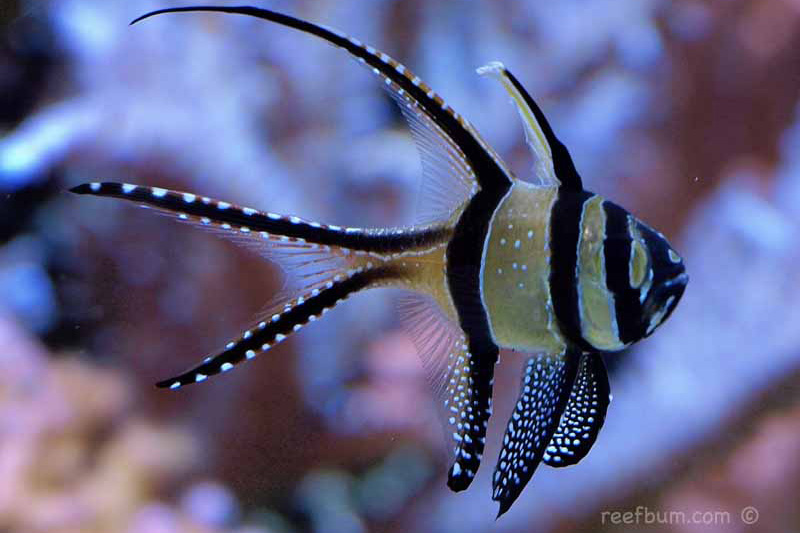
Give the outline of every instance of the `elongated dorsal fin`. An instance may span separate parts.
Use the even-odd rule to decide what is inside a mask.
[[[501,62],[495,61],[477,69],[478,74],[492,76],[500,81],[511,97],[522,119],[527,141],[535,157],[535,174],[540,183],[545,186],[557,186],[571,190],[579,191],[583,190],[582,182],[569,153],[565,146],[557,138],[542,111],[521,84]]]
[[[416,105],[415,113],[423,114],[438,127],[438,131],[457,147],[474,173],[470,175],[481,189],[504,190],[510,186],[512,176],[502,161],[468,121],[453,109],[429,86],[409,69],[388,55],[337,30],[266,9],[249,6],[188,6],[162,9],[148,13],[135,19],[132,25],[150,17],[167,13],[190,12],[221,12],[255,17],[311,34],[345,50],[384,81],[389,91],[403,102],[412,102]]]

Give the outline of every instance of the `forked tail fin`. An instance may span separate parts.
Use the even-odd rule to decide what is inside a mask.
[[[235,365],[243,361],[253,359],[256,355],[269,349],[320,316],[351,295],[361,290],[377,284],[388,282],[396,276],[397,272],[391,267],[382,267],[367,269],[362,267],[351,271],[347,276],[339,275],[326,282],[322,288],[315,288],[303,295],[286,302],[283,311],[274,313],[266,317],[254,327],[245,331],[239,338],[228,343],[222,352],[206,359],[202,363],[175,377],[158,382],[157,387],[175,389],[184,385],[204,381],[210,376],[231,370]]]
[[[354,251],[378,254],[398,254],[428,247],[446,239],[449,231],[444,225],[432,225],[412,229],[370,230],[355,228],[346,228],[306,221],[296,216],[286,216],[233,205],[229,203],[190,193],[116,182],[95,182],[82,184],[69,190],[74,193],[117,198],[135,202],[172,214],[180,219],[245,234],[254,232],[313,244],[338,247]]]
[[[356,292],[370,287],[402,284],[406,270],[406,258],[417,256],[445,242],[451,231],[443,225],[393,230],[370,230],[338,227],[238,206],[189,193],[120,183],[87,183],[71,189],[74,193],[119,198],[136,202],[180,221],[212,230],[256,250],[281,266],[293,281],[290,294],[269,309],[257,324],[226,345],[225,349],[178,376],[158,383],[159,387],[177,388],[183,385],[205,381],[209,376],[232,369],[237,363],[254,358],[259,353],[267,350]]]

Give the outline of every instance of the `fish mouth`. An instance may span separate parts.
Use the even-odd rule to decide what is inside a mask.
[[[675,309],[683,294],[688,283],[689,275],[682,269],[678,274],[660,283],[653,291],[644,306],[643,313],[643,327],[648,331],[644,336],[649,336],[657,327],[651,327],[650,320],[656,315],[661,315],[656,326],[661,324],[666,321]]]

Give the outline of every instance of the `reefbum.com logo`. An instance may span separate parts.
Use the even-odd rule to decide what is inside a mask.
[[[730,512],[721,510],[709,511],[652,510],[645,506],[637,506],[633,511],[601,511],[601,524],[624,525],[643,525],[655,524],[678,525],[694,524],[705,525],[726,525],[732,523],[732,517]],[[741,510],[739,517],[742,523],[749,525],[757,523],[759,517],[758,510],[751,505]]]

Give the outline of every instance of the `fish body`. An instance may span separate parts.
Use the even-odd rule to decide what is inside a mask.
[[[205,6],[166,9],[150,13],[133,22],[166,12],[213,11],[249,15],[307,32],[344,49],[379,77],[408,120],[422,155],[433,223],[393,229],[346,228],[240,206],[191,193],[120,183],[87,183],[73,188],[72,192],[130,200],[180,220],[215,231],[254,248],[294,274],[295,294],[266,313],[263,319],[194,368],[157,385],[172,389],[204,381],[266,351],[355,293],[370,288],[401,287],[421,296],[404,311],[404,320],[432,377],[452,443],[448,485],[455,491],[467,489],[481,464],[492,403],[494,371],[501,347],[531,354],[525,367],[519,398],[508,423],[493,479],[493,498],[501,505],[498,516],[509,509],[541,462],[557,468],[577,463],[589,452],[602,426],[611,395],[602,353],[617,351],[650,334],[672,313],[688,281],[681,258],[663,236],[617,205],[586,190],[565,146],[558,140],[540,109],[515,77],[500,63],[491,63],[477,71],[501,81],[517,108],[536,164],[533,182],[518,180],[474,127],[410,70],[387,55],[340,32],[276,12],[258,8]]]

